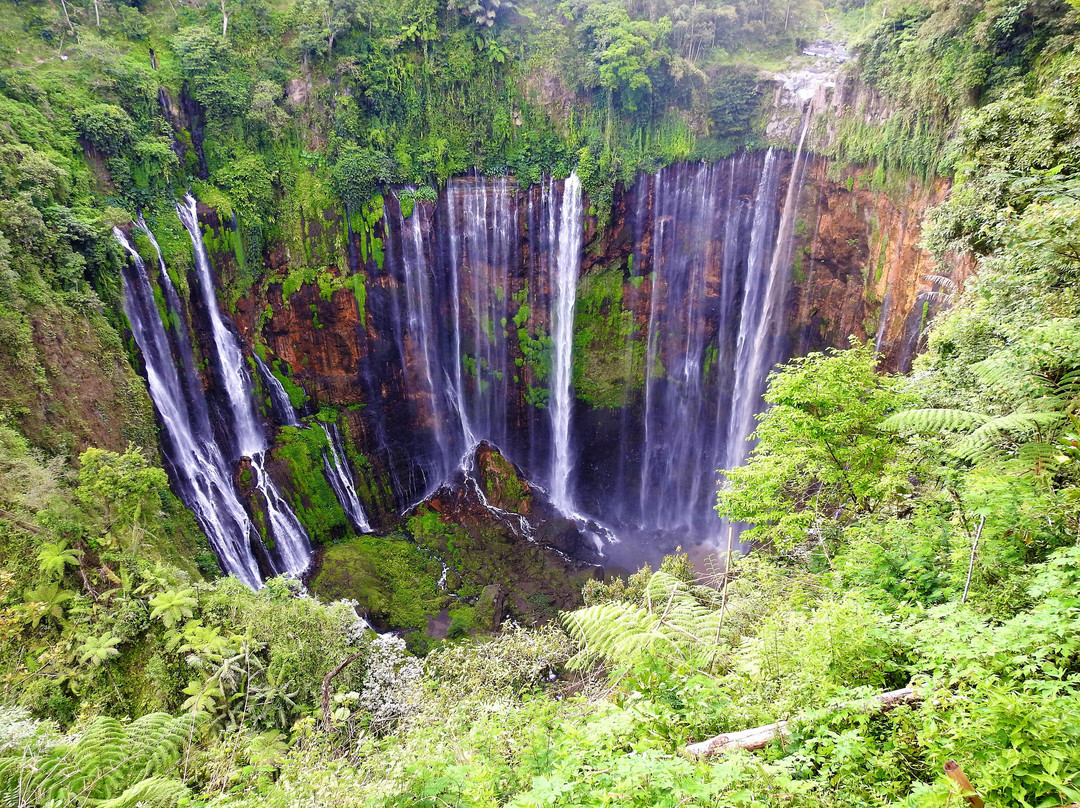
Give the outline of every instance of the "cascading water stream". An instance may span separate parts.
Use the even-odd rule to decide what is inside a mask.
[[[234,487],[231,474],[225,465],[225,454],[217,445],[199,385],[186,384],[177,369],[154,297],[151,282],[142,259],[119,229],[114,228],[113,235],[132,258],[132,267],[124,268],[125,284],[124,309],[144,360],[151,397],[163,427],[163,450],[179,494],[196,517],[225,569],[249,586],[258,587],[261,583],[259,568],[251,550],[253,527]],[[181,356],[179,365],[190,367],[190,354]],[[167,275],[163,275],[162,284],[168,284]]]
[[[573,393],[572,380],[572,356],[574,313],[578,277],[580,270],[583,229],[583,214],[581,184],[576,172],[568,177],[564,184],[558,228],[552,227],[552,233],[557,233],[552,320],[552,339],[553,347],[550,401],[553,429],[553,459],[551,475],[552,500],[556,507],[568,514],[574,513],[569,487],[572,462],[570,442],[570,425]]]
[[[267,516],[275,542],[276,572],[300,575],[310,564],[311,546],[306,533],[265,468],[264,454],[267,448],[266,437],[256,416],[254,400],[239,339],[226,326],[217,304],[209,258],[199,230],[196,200],[189,193],[182,204],[177,204],[177,212],[192,240],[196,271],[211,329],[214,350],[213,359],[223,384],[229,405],[227,411],[238,457],[250,457],[255,476],[255,482],[267,505]]]
[[[803,150],[813,113],[813,102],[809,103],[805,112],[767,273],[756,273],[753,300],[749,289],[742,310],[753,312],[754,317],[745,319],[739,333],[735,369],[734,398],[732,403],[728,445],[724,460],[726,469],[742,465],[751,450],[747,440],[752,431],[755,413],[760,410],[768,374],[780,357],[780,323],[779,310],[783,301],[792,258],[794,231],[799,198],[803,185],[804,154]],[[775,159],[775,154],[770,150],[766,160]]]
[[[302,426],[291,400],[281,383],[265,363],[253,352],[253,357],[263,383],[269,394],[274,414],[282,424],[298,428]]]
[[[330,449],[323,452],[324,471],[327,480],[350,522],[359,532],[372,533],[372,528],[356,491],[351,470],[346,461],[339,430],[336,424],[327,424],[320,421],[319,425],[324,433]],[[275,415],[284,425],[302,429],[309,429],[299,419],[296,411],[282,384],[263,361],[257,355],[253,355],[257,367],[270,396]]]
[[[352,474],[343,450],[339,431],[336,424],[327,424],[320,421],[319,424],[326,436],[330,451],[323,453],[324,467],[327,479],[338,500],[354,528],[363,533],[371,533],[373,530],[354,486]]]

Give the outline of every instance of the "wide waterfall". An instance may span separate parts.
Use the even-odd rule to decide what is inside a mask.
[[[717,546],[724,527],[713,512],[719,469],[744,463],[767,375],[788,350],[786,316],[798,205],[805,169],[801,150],[742,153],[714,164],[678,164],[644,176],[619,192],[620,219],[599,253],[577,175],[521,188],[511,178],[468,175],[452,179],[434,203],[409,187],[385,195],[380,232],[386,260],[363,265],[350,229],[351,270],[368,273],[355,386],[346,390],[358,404],[350,430],[367,462],[365,474],[383,475],[400,513],[457,474],[470,481],[473,448],[484,439],[498,447],[567,517],[606,524],[625,541],[614,557],[628,563],[658,556],[678,543]],[[309,564],[310,542],[267,467],[268,433],[255,405],[251,370],[237,335],[217,305],[210,265],[190,195],[176,210],[191,235],[205,342],[213,378],[209,396],[201,388],[181,301],[162,267],[161,282],[173,330],[151,323],[139,296],[153,298],[145,270],[128,281],[129,316],[146,360],[153,397],[167,434],[166,451],[181,496],[200,518],[228,570],[257,584],[260,571],[300,573]],[[311,423],[326,431],[323,471],[355,531],[373,530],[335,423]],[[233,469],[246,456],[274,538],[273,550],[265,553],[234,490]],[[284,427],[306,427],[271,367],[252,355],[275,422]],[[191,466],[219,481],[200,485]],[[213,462],[185,459],[213,455]]]
[[[628,243],[628,256],[585,268],[585,218],[577,176],[521,189],[507,178],[461,177],[451,181],[437,203],[420,202],[408,188],[386,198],[386,268],[382,302],[371,303],[377,333],[392,334],[408,415],[400,416],[400,400],[375,401],[369,419],[397,417],[410,427],[407,437],[390,436],[399,480],[413,480],[399,494],[402,509],[444,482],[478,440],[490,440],[548,492],[564,514],[585,513],[632,537],[628,554],[646,545],[718,540],[722,527],[713,510],[719,469],[743,462],[767,375],[786,352],[785,308],[803,170],[800,150],[794,157],[788,152],[744,153],[714,164],[676,165],[642,177],[622,194],[631,232],[610,237]],[[585,319],[598,314],[578,306],[595,272],[616,272],[621,301],[603,303],[603,315],[627,323],[605,371],[622,377],[619,401],[590,407],[576,386],[587,372],[585,333],[598,330]]]

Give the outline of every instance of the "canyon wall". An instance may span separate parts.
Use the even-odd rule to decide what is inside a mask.
[[[653,557],[675,545],[715,539],[720,528],[711,510],[718,468],[742,461],[752,420],[739,413],[757,410],[767,369],[787,356],[847,344],[849,337],[875,340],[887,370],[908,370],[933,310],[930,258],[917,246],[922,216],[947,190],[944,184],[907,187],[903,204],[870,187],[869,172],[831,165],[825,158],[780,152],[736,155],[715,165],[677,164],[620,189],[605,217],[587,205],[573,320],[570,493],[573,505],[628,537],[620,551],[627,563]],[[534,481],[550,489],[554,481],[552,393],[554,267],[565,191],[561,181],[520,188],[509,178],[455,178],[437,200],[421,199],[410,189],[397,189],[347,217],[329,209],[302,216],[303,257],[280,247],[269,251],[263,279],[236,303],[234,320],[243,342],[262,356],[303,412],[338,419],[358,475],[358,491],[376,526],[386,526],[449,477],[474,440],[491,440]],[[237,268],[226,227],[205,207],[201,213],[216,269],[229,278]]]

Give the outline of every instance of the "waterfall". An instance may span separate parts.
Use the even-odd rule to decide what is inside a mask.
[[[252,355],[264,384],[269,394],[273,411],[275,415],[283,425],[295,427],[300,427],[301,425],[291,401],[283,386],[267,365],[260,359],[258,355],[253,353]]]
[[[475,446],[488,440],[531,479],[548,487],[552,503],[583,530],[610,537],[594,518],[631,540],[613,552],[630,565],[699,539],[715,542],[724,528],[714,513],[717,470],[743,463],[768,373],[786,354],[785,314],[799,198],[807,163],[802,142],[795,151],[748,152],[711,164],[673,164],[624,188],[608,235],[585,257],[584,195],[578,176],[521,189],[510,178],[471,174],[451,179],[436,201],[411,198],[408,188],[384,196],[383,262],[368,261],[364,327],[357,330],[361,410],[356,413],[376,475],[389,481],[399,508],[406,508],[461,472],[469,487]],[[194,301],[181,300],[163,268],[160,281],[171,320],[184,324],[189,303],[206,329],[204,350],[214,377],[209,416],[195,361],[175,361],[176,403],[166,406],[186,407],[189,421],[214,424],[224,480],[243,455],[251,458],[254,481],[264,498],[275,546],[251,568],[302,569],[308,554],[308,538],[269,474],[268,439],[252,394],[253,372],[260,374],[278,424],[307,429],[271,368],[257,356],[249,359],[215,298],[213,277],[195,217],[193,198],[177,207],[195,248]],[[355,529],[371,530],[334,424],[322,424],[328,440],[322,470]],[[172,328],[161,336],[175,357],[192,354],[187,330]],[[232,543],[250,543],[251,526],[242,517]],[[576,399],[601,389],[604,407],[591,407]],[[605,353],[575,356],[575,338]],[[586,383],[575,385],[575,359]],[[799,138],[807,137],[809,111]]]
[[[274,553],[277,557],[276,572],[298,575],[305,571],[310,561],[311,547],[306,533],[265,469],[264,454],[267,448],[266,437],[256,415],[254,399],[239,339],[226,325],[217,304],[209,258],[199,230],[196,200],[189,193],[182,204],[177,204],[177,212],[192,240],[196,271],[210,325],[213,344],[212,360],[226,393],[228,424],[238,457],[250,457],[255,476],[255,482],[267,505],[267,515],[274,541]]]
[[[728,444],[723,467],[730,468],[743,464],[750,450],[747,439],[753,430],[754,416],[763,406],[762,398],[769,372],[780,358],[781,322],[780,310],[787,288],[793,249],[793,238],[799,198],[804,180],[804,144],[812,117],[812,101],[805,112],[771,255],[766,273],[755,272],[752,277],[753,285],[744,301],[743,311],[752,313],[753,317],[745,317],[739,332],[735,369],[735,396],[731,409]],[[765,162],[775,161],[775,154],[770,149]],[[755,227],[754,235],[760,238],[764,235]]]
[[[330,450],[323,453],[324,467],[327,479],[335,495],[353,526],[360,532],[369,533],[373,531],[354,486],[351,468],[349,467],[341,442],[340,433],[336,424],[327,424],[320,421],[319,424],[326,436]]]
[[[572,379],[572,357],[574,312],[578,277],[580,269],[583,229],[583,216],[581,184],[575,171],[565,180],[558,228],[552,227],[550,232],[557,233],[557,247],[554,282],[555,289],[552,316],[552,336],[553,348],[550,405],[553,428],[553,458],[551,476],[552,500],[556,507],[569,514],[574,512],[569,486],[572,460],[570,442],[570,426],[573,394]],[[550,215],[554,218],[554,206]]]
[[[187,381],[178,371],[154,297],[152,285],[142,259],[119,229],[113,228],[113,235],[131,257],[132,264],[124,267],[124,308],[135,339],[143,355],[151,398],[163,428],[162,448],[177,493],[194,514],[226,571],[253,587],[259,587],[261,580],[258,565],[252,553],[253,527],[236,491],[231,474],[225,463],[225,454],[216,442],[200,387]],[[186,370],[192,370],[191,352],[180,356],[180,365]],[[179,313],[167,293],[166,300],[174,317]],[[163,269],[162,285],[172,287]]]

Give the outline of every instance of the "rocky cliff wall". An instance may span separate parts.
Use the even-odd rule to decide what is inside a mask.
[[[377,524],[391,524],[399,512],[441,483],[463,449],[462,424],[473,437],[493,439],[534,478],[544,481],[551,461],[551,428],[546,399],[551,357],[551,255],[561,183],[519,189],[510,181],[468,177],[456,181],[436,202],[415,199],[408,190],[398,190],[347,220],[331,210],[304,216],[305,256],[271,247],[262,281],[237,301],[235,319],[243,341],[264,356],[307,413],[332,409],[348,432],[365,499]],[[734,354],[737,322],[725,312],[739,307],[748,287],[746,257],[754,248],[749,213],[769,223],[763,239],[775,239],[793,164],[790,154],[740,156],[719,167],[674,166],[618,191],[604,227],[593,209],[587,218],[574,325],[574,488],[583,507],[601,513],[613,496],[625,501],[604,515],[627,524],[646,524],[653,505],[635,493],[671,476],[674,490],[701,489],[675,507],[708,513],[713,470],[724,462],[722,452],[697,451],[695,443],[722,444],[730,430],[721,412],[732,395],[733,378],[723,378],[724,351]],[[934,310],[930,259],[918,246],[922,217],[947,191],[946,184],[910,185],[902,195],[871,190],[869,173],[810,155],[801,169],[787,289],[775,328],[781,356],[847,344],[849,337],[875,340],[890,371],[908,369]],[[205,210],[216,267],[228,277],[236,269],[227,229]],[[694,421],[697,433],[676,447],[647,434],[658,416]],[[760,202],[766,158],[774,160],[772,202]],[[687,403],[685,375],[694,370],[701,404]],[[698,464],[700,480],[665,471],[672,465]],[[685,353],[673,347],[680,334],[694,332],[696,344]],[[741,247],[731,238],[732,221],[748,229]],[[692,255],[684,267],[671,256]]]

